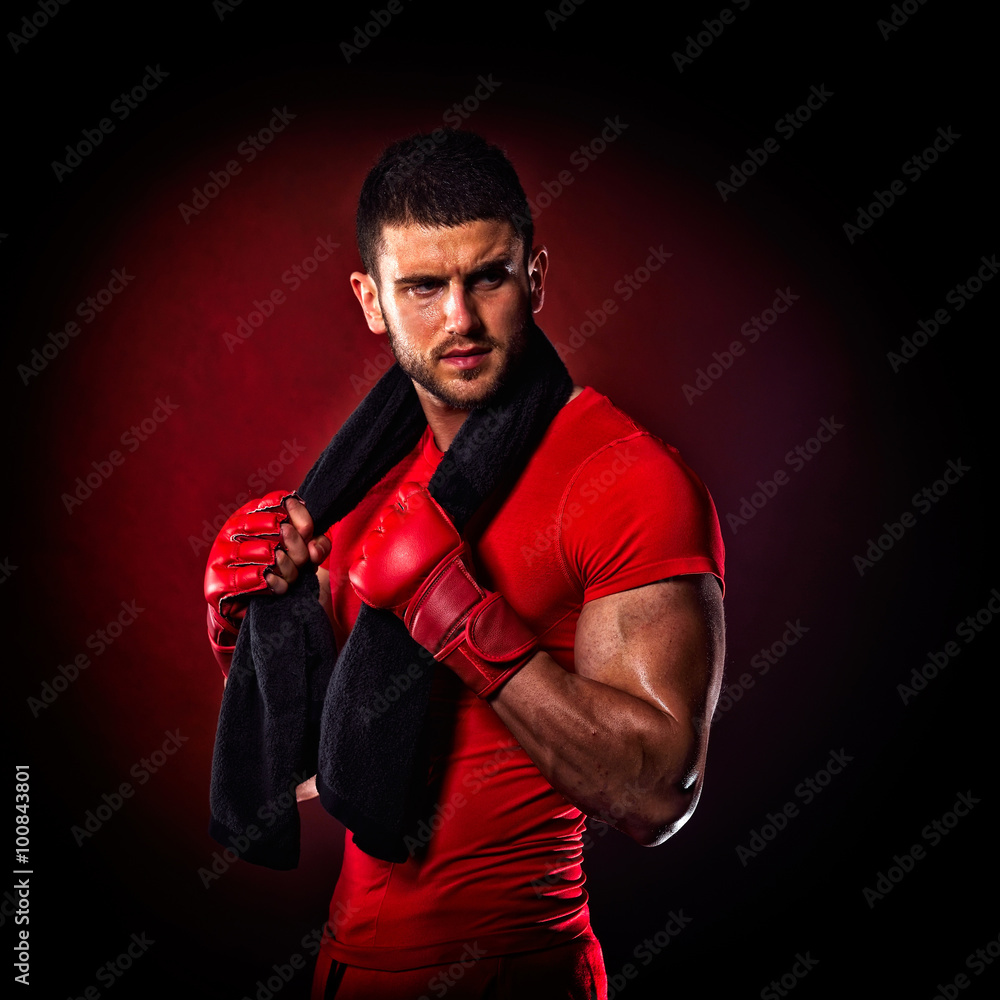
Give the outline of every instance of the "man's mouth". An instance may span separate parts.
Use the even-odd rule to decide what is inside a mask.
[[[492,348],[479,346],[462,349],[454,349],[441,357],[441,361],[460,369],[470,369],[479,364],[490,352]]]

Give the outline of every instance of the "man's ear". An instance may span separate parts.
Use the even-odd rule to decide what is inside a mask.
[[[361,305],[365,318],[370,330],[377,334],[385,334],[387,330],[379,300],[378,286],[373,276],[363,272],[353,272],[350,276],[352,288]]]
[[[546,247],[542,245],[533,248],[528,264],[528,274],[531,291],[531,303],[532,313],[537,314],[541,309],[544,302],[544,284],[548,266],[548,256]]]

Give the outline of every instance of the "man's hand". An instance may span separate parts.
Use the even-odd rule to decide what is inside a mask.
[[[414,639],[450,668],[482,699],[495,692],[534,655],[538,641],[499,594],[487,592],[476,583],[467,547],[441,507],[421,485],[406,482],[397,491],[395,502],[384,510],[378,522],[363,544],[361,556],[350,571],[350,581],[361,600],[374,607],[392,610],[401,617]]]
[[[275,491],[243,506],[227,520],[211,549],[204,579],[204,591],[208,606],[208,629],[210,641],[223,672],[227,673],[233,645],[251,596],[264,591],[282,595],[296,579],[300,570],[309,563],[320,565],[330,552],[330,542],[325,536],[313,537],[314,527],[310,514],[297,494]]]
[[[317,776],[315,775],[296,786],[296,802],[306,801],[318,797],[317,780]]]

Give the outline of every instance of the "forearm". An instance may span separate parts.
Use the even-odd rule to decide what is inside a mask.
[[[648,845],[660,843],[678,829],[694,807],[700,783],[701,743],[693,728],[647,702],[612,686],[566,671],[547,654],[541,651],[490,699],[490,704],[554,789],[587,814],[610,823],[640,843]]]

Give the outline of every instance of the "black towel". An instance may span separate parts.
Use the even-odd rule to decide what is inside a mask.
[[[210,834],[246,859],[275,869],[296,867],[299,849],[299,824],[293,785],[316,772],[322,805],[350,830],[358,847],[377,858],[400,862],[409,857],[403,839],[414,823],[426,782],[426,746],[422,733],[435,661],[411,637],[396,615],[363,605],[345,646],[336,657],[329,621],[317,600],[315,574],[305,573],[283,597],[263,595],[251,601],[239,635],[221,709],[213,762]],[[428,486],[460,532],[486,498],[519,473],[572,390],[572,379],[545,335],[532,324],[514,378],[489,406],[471,410]],[[394,364],[348,418],[305,479],[299,491],[320,533],[348,513],[413,447],[427,425],[410,379]],[[394,679],[406,674],[411,681],[404,692]],[[384,696],[389,690],[401,696],[391,702]]]

